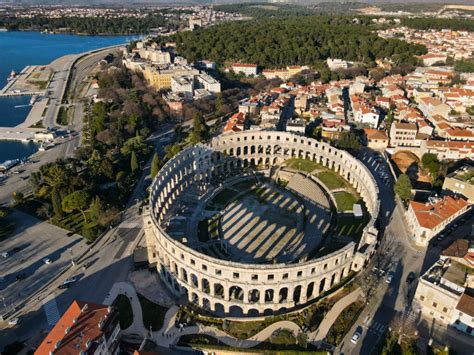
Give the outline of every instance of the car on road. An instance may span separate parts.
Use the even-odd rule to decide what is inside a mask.
[[[414,281],[416,276],[414,272],[411,272],[407,275],[406,282],[410,283]]]
[[[74,276],[70,278],[65,280],[62,284],[57,287],[60,289],[64,289],[68,288],[74,283],[77,281],[77,278]]]
[[[358,327],[354,333],[351,339],[351,342],[356,345],[359,340],[361,336],[361,329],[358,329],[361,327]]]
[[[1,255],[2,257],[7,258],[8,258],[10,254],[7,252],[2,252]]]
[[[26,278],[26,273],[22,272],[24,273],[20,273],[15,276],[16,281],[18,281],[22,280]]]
[[[43,262],[48,265],[52,263],[51,259],[49,258],[45,258],[44,257]]]
[[[8,321],[8,324],[14,326],[18,325],[20,323],[20,319],[17,317],[18,318],[13,318]]]
[[[390,284],[392,281],[394,276],[393,272],[388,272],[386,278],[385,282],[388,284]]]

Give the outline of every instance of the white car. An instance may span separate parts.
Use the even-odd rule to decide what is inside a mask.
[[[393,276],[394,276],[392,272],[388,272],[385,282],[388,284],[390,284],[392,282],[393,278]]]
[[[361,333],[357,330],[356,330],[351,339],[351,342],[356,345],[359,340],[361,336]]]
[[[8,323],[10,325],[15,326],[19,324],[19,318],[13,318],[9,320]]]
[[[44,258],[43,261],[45,264],[51,264],[52,263],[51,259],[47,258]]]

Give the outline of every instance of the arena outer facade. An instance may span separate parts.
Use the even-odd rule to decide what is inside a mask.
[[[177,296],[186,296],[188,300],[205,309],[221,314],[259,316],[286,312],[304,304],[335,285],[351,271],[359,271],[375,251],[378,231],[375,226],[380,207],[378,187],[370,171],[358,160],[347,153],[322,142],[285,132],[263,131],[246,131],[216,137],[207,145],[200,144],[182,151],[164,165],[153,181],[149,208],[144,213],[145,232],[149,262],[154,263],[167,287]],[[176,200],[189,186],[207,181],[214,175],[242,166],[265,164],[269,166],[278,165],[291,157],[310,159],[332,169],[350,182],[363,198],[371,217],[358,244],[352,242],[337,251],[319,258],[291,264],[247,264],[223,260],[200,253],[172,238],[163,230],[162,225]]]

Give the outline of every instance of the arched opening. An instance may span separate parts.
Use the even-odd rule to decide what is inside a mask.
[[[274,313],[272,309],[265,309],[263,313],[264,316],[270,316],[274,315]]]
[[[295,303],[299,303],[301,296],[301,286],[297,286],[297,288],[296,286],[293,292],[293,300]]]
[[[191,282],[192,286],[197,287],[198,287],[198,279],[196,275],[195,274],[191,274]]]
[[[224,289],[222,285],[218,283],[214,284],[214,295],[219,298],[224,299]]]
[[[210,285],[208,280],[204,278],[203,280],[202,278],[202,291],[208,294],[210,293]]]
[[[247,313],[248,316],[251,317],[258,317],[259,315],[259,311],[256,309],[250,309]]]
[[[243,291],[241,287],[237,286],[232,286],[229,291],[229,296],[230,300],[242,302],[243,300]]]
[[[308,284],[307,289],[306,295],[307,299],[309,299],[313,296],[314,288],[314,282],[312,282]]]
[[[239,317],[243,316],[243,311],[241,307],[237,306],[231,306],[229,309],[229,315],[233,317]]]
[[[248,300],[249,298],[249,303],[255,303],[259,302],[260,296],[260,291],[256,289],[254,289],[249,291]]]
[[[267,289],[265,292],[265,303],[272,303],[274,300],[274,290],[272,289]]]
[[[287,301],[288,297],[288,289],[289,288],[285,287],[281,289],[280,288],[279,295],[279,303],[283,303]]]
[[[243,150],[243,154],[246,155],[248,154],[248,146],[244,146]]]
[[[251,146],[250,151],[251,154],[255,154],[255,150],[256,152],[255,147],[256,146]]]
[[[333,287],[336,279],[336,273],[334,273],[331,278],[330,286],[332,287],[332,285]]]
[[[203,304],[202,308],[205,310],[210,311],[211,307],[210,306],[210,301],[208,299],[204,298],[203,299]]]
[[[186,283],[188,283],[188,276],[187,271],[183,268],[181,268],[181,280],[185,282]]]
[[[225,314],[225,309],[223,305],[219,303],[215,303],[214,309],[215,307],[214,313],[219,316],[224,316]]]
[[[323,292],[324,290],[326,279],[327,278],[323,278],[320,282],[319,289],[319,293]]]
[[[199,298],[197,294],[193,292],[191,295],[192,299],[191,297],[191,302],[195,304],[199,305]]]

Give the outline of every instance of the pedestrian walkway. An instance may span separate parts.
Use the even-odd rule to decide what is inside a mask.
[[[43,307],[46,317],[48,325],[53,326],[59,321],[60,317],[60,315],[55,296],[52,294],[43,300]]]
[[[363,296],[363,291],[359,288],[358,288],[349,294],[338,301],[334,305],[331,309],[325,316],[317,330],[308,334],[308,340],[313,343],[319,343],[323,341],[326,337],[328,332],[335,321],[343,310],[350,305],[355,302],[358,298]]]
[[[143,319],[142,309],[135,289],[131,283],[127,282],[116,282],[113,286],[103,303],[106,305],[111,305],[118,296],[123,295],[129,298],[133,313],[133,321],[132,325],[123,331],[124,334],[143,334],[147,332],[144,326]]]

